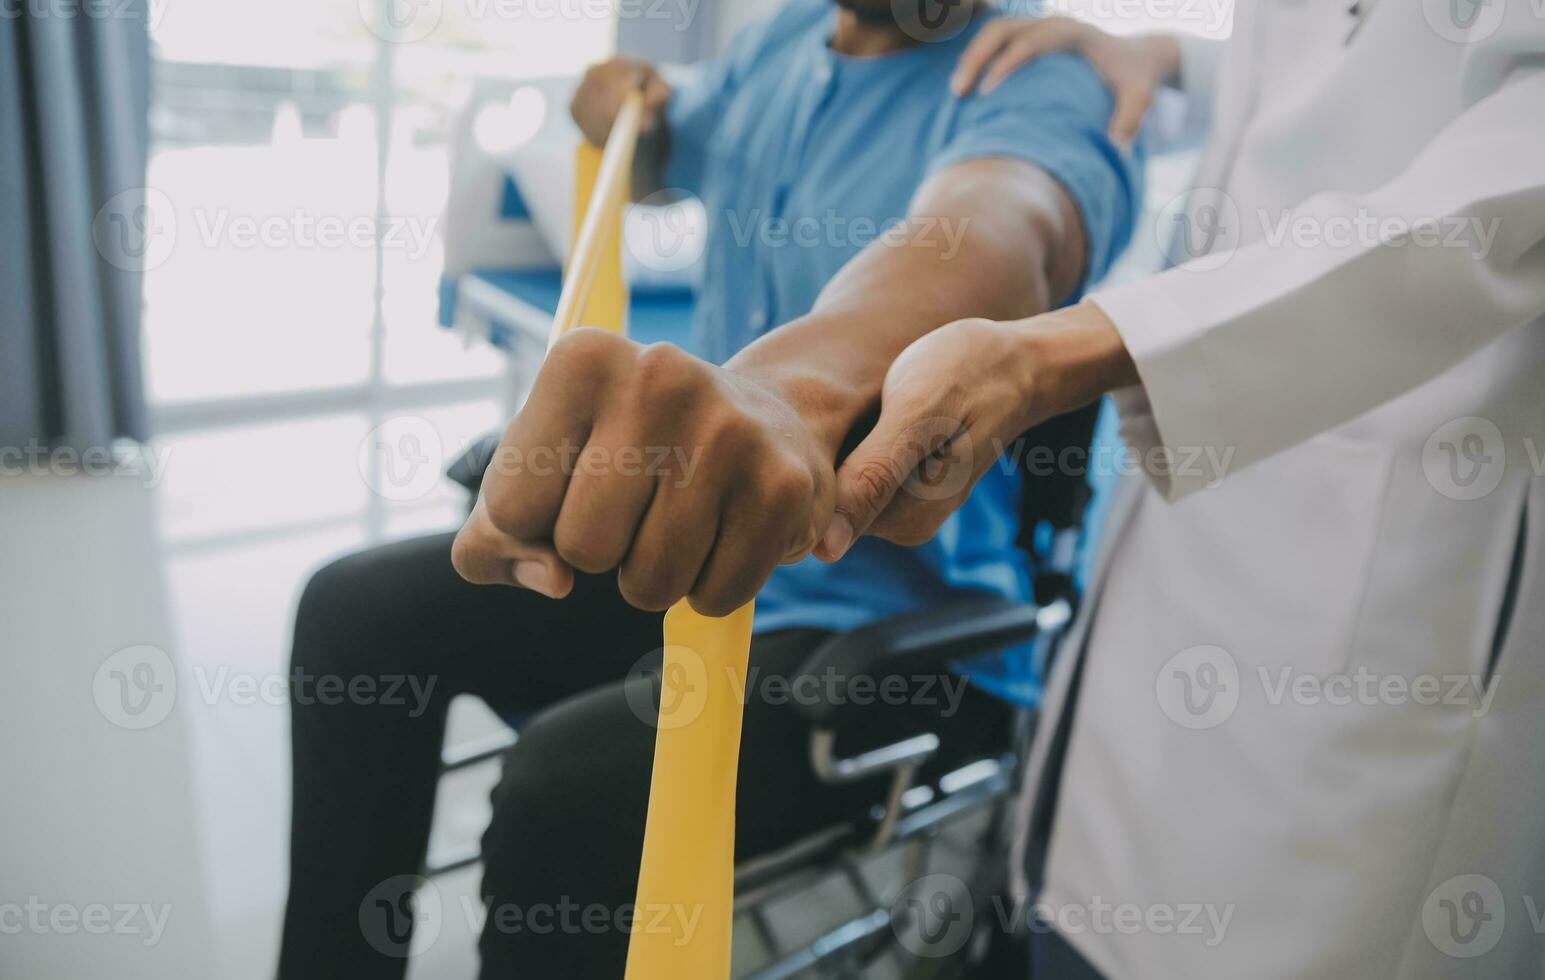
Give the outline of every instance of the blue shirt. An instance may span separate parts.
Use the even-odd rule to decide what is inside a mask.
[[[913,194],[928,175],[970,158],[993,157],[1026,160],[1062,182],[1083,215],[1088,245],[1086,281],[1101,276],[1130,236],[1141,197],[1141,159],[1116,150],[1104,134],[1113,104],[1106,86],[1082,59],[1066,55],[1043,56],[988,94],[954,98],[947,82],[968,40],[995,14],[987,10],[953,40],[922,44],[886,56],[859,58],[833,53],[827,43],[836,22],[832,0],[791,0],[770,18],[739,33],[727,54],[673,94],[668,110],[672,147],[666,184],[702,198],[710,221],[694,328],[696,351],[721,362],[762,334],[810,311],[820,290],[850,259],[906,214]],[[757,631],[805,627],[846,631],[876,620],[937,605],[968,591],[986,591],[1017,599],[1031,598],[1028,558],[1016,544],[1020,477],[1002,465],[992,467],[931,542],[912,549],[865,537],[835,566],[811,559],[777,569],[757,598]],[[1014,700],[1032,701],[1038,688],[1022,651],[973,663],[966,672],[981,686]],[[945,234],[970,230],[938,227],[934,238],[947,249]]]

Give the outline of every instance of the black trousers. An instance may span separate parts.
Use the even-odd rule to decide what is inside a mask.
[[[398,978],[404,975],[412,922],[424,929],[435,910],[408,898],[426,854],[448,703],[458,694],[475,694],[504,718],[524,718],[493,797],[493,818],[484,838],[482,973],[483,978],[622,977],[655,740],[648,710],[658,703],[657,682],[638,667],[658,662],[662,617],[626,606],[611,576],[581,577],[571,597],[557,602],[523,590],[467,585],[449,564],[450,534],[381,547],[337,561],[315,575],[303,594],[296,620],[291,674],[293,778],[291,873],[279,973],[281,980]],[[808,725],[790,705],[786,679],[826,635],[813,629],[758,635],[753,643],[737,794],[737,860],[762,853],[865,810],[880,798],[883,782],[831,787],[816,780],[807,761]],[[854,749],[930,729],[944,738],[938,769],[1004,745],[1011,717],[1007,706],[947,675],[914,688],[906,704],[877,704],[852,745]],[[438,915],[461,915],[448,899]]]

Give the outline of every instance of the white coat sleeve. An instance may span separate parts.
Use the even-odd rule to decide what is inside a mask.
[[[1327,235],[1298,245],[1291,235],[1200,259],[1090,296],[1121,332],[1142,383],[1115,394],[1127,440],[1138,451],[1207,449],[1233,453],[1231,472],[1327,431],[1429,380],[1495,339],[1545,314],[1545,23],[1530,16],[1525,3],[1519,15],[1471,54],[1462,73],[1465,110],[1432,140],[1393,181],[1363,194],[1321,194],[1295,208],[1294,222],[1364,214],[1377,223],[1378,233],[1335,242]],[[1208,478],[1164,473],[1156,466],[1149,477],[1171,501],[1203,486]]]

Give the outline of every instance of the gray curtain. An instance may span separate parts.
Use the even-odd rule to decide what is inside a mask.
[[[0,446],[103,446],[120,437],[146,438],[146,416],[140,359],[141,271],[131,236],[148,215],[143,206],[148,133],[149,43],[144,0],[129,3],[59,0],[41,4],[0,0]]]

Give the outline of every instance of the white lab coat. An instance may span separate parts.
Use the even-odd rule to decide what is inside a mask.
[[[1029,815],[1079,655],[1085,664],[1060,782],[1039,911],[1110,980],[1545,976],[1545,315],[1545,2],[1490,0],[1465,35],[1446,21],[1449,0],[1380,0],[1349,44],[1354,17],[1332,0],[1240,0],[1233,37],[1218,58],[1203,44],[1186,49],[1184,81],[1194,104],[1212,108],[1211,135],[1196,184],[1223,191],[1187,201],[1195,260],[1093,297],[1121,331],[1144,383],[1117,395],[1126,441],[1158,470],[1125,481],[1109,522],[1085,612],[1053,674],[1021,814]],[[1361,215],[1375,222],[1368,232],[1331,219]],[[1169,473],[1152,449],[1174,451]]]

